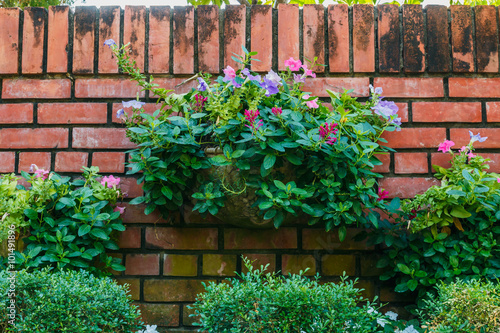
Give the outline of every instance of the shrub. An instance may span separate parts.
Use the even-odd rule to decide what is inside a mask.
[[[63,271],[51,272],[48,268],[30,273],[24,270],[15,273],[15,287],[13,291],[9,290],[11,284],[9,279],[11,272],[5,271],[0,272],[0,315],[2,319],[0,326],[1,332],[52,332],[93,333],[97,332],[116,333],[123,333],[136,332],[143,327],[140,318],[140,313],[129,298],[127,287],[121,286],[109,278],[98,278],[85,271]],[[15,299],[16,314],[12,325],[8,316],[11,299]],[[11,292],[15,293],[15,298],[7,295]]]
[[[444,333],[468,333],[472,332],[485,333],[495,333],[500,332],[500,286],[498,283],[486,282],[481,282],[477,280],[465,281],[458,280],[454,283],[446,284],[442,283],[436,287],[437,291],[437,295],[430,295],[430,299],[424,301],[424,305],[420,311],[423,321],[431,333],[435,332]]]

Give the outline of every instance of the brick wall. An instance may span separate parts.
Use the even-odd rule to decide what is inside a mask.
[[[305,89],[326,98],[325,89],[353,89],[356,96],[367,98],[370,84],[383,87],[385,96],[397,102],[404,122],[404,130],[384,135],[395,150],[377,170],[385,175],[381,185],[393,196],[407,197],[423,191],[435,182],[432,176],[431,164],[447,165],[449,156],[437,152],[438,143],[451,138],[459,147],[468,141],[468,128],[490,138],[476,145],[479,152],[492,159],[492,171],[500,172],[500,90],[497,7],[435,6],[355,5],[308,6],[281,5],[278,10],[265,6],[228,6],[224,11],[212,6],[188,7],[101,7],[65,7],[15,9],[0,9],[0,172],[21,172],[35,162],[39,167],[75,175],[82,165],[98,165],[104,173],[118,174],[123,180],[123,188],[132,197],[141,195],[141,186],[123,174],[128,149],[132,147],[115,115],[121,100],[136,97],[138,89],[121,74],[103,41],[110,38],[131,45],[133,57],[145,72],[153,74],[161,86],[171,88],[198,71],[218,73],[227,65],[235,66],[231,53],[241,53],[241,44],[258,53],[259,62],[251,63],[255,71],[283,70],[283,61],[291,56],[302,59],[317,56],[326,66],[321,68],[317,78],[309,81]],[[200,289],[199,281],[217,280],[241,270],[241,253],[286,273],[310,267],[310,275],[317,272],[332,281],[345,270],[351,276],[358,276],[367,296],[379,295],[382,301],[397,305],[405,301],[391,292],[391,287],[380,284],[374,262],[378,251],[351,240],[339,244],[335,234],[299,225],[268,231],[250,231],[217,224],[215,220],[200,220],[188,214],[168,222],[155,215],[144,216],[140,207],[129,207],[125,216],[128,227],[120,239],[126,270],[116,278],[121,282],[130,283],[134,299],[140,303],[146,321],[168,327],[168,332],[189,332],[192,320],[186,307]],[[155,100],[146,93],[140,94],[149,109],[155,109]],[[177,89],[180,93],[191,88],[189,84]]]

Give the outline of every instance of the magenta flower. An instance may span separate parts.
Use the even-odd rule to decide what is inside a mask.
[[[500,178],[497,178],[497,182],[500,183]]]
[[[317,103],[318,98],[317,98],[313,100],[311,100],[306,102],[306,104],[309,108],[313,108],[315,109],[319,108],[319,105]],[[309,95],[305,95],[304,94],[303,99],[309,99],[310,97]]]
[[[282,108],[277,107],[273,107],[272,109],[272,113],[276,116],[278,116],[282,114]]]
[[[119,211],[121,216],[125,211],[126,207],[124,207],[116,206],[113,211],[116,212],[118,211],[118,213]]]
[[[388,198],[389,197],[389,193],[388,191],[381,188],[379,188],[378,193],[379,199],[378,197],[377,201],[381,201]]]
[[[48,175],[50,171],[49,171],[42,169],[37,169],[34,174],[36,178],[42,178],[42,180],[43,180],[47,179]]]
[[[305,64],[301,66],[304,70],[306,76],[310,76],[314,78],[316,77],[316,74],[311,70],[307,68],[307,64],[306,66]]]
[[[467,150],[467,147],[466,146],[462,146],[462,148],[458,151],[461,153]]]
[[[262,127],[263,122],[264,121],[260,120],[256,123],[257,118],[260,114],[259,110],[245,110],[245,119],[251,124],[249,125],[245,125],[245,126],[250,128],[253,130],[257,130],[261,125]]]
[[[290,59],[284,61],[285,66],[290,68],[291,71],[297,71],[301,68],[302,64],[300,60],[294,60],[293,57],[288,58]]]
[[[471,150],[467,155],[468,155],[469,158],[473,158],[477,156],[473,154]]]
[[[223,70],[223,71],[226,76],[226,78],[233,79],[236,77],[236,73],[234,69],[231,66],[227,66],[227,68]]]
[[[108,177],[104,176],[102,180],[101,181],[101,185],[105,186],[103,187],[113,188],[114,186],[118,186],[120,182],[120,178],[116,178],[112,175],[111,175]]]
[[[197,94],[196,96],[195,94],[196,107],[200,109],[201,108],[202,108],[207,100],[207,97],[203,97],[202,95]]]
[[[335,127],[339,124],[333,122],[329,124],[325,122],[325,124],[320,126],[319,131],[319,133],[321,140],[326,140],[324,141],[328,144],[333,144],[337,141],[337,137],[332,137],[329,135],[335,135],[339,132],[338,131]]]
[[[444,142],[439,145],[438,150],[439,151],[443,151],[441,152],[446,153],[450,151],[452,146],[454,146],[455,143],[454,142],[449,140],[445,140]]]

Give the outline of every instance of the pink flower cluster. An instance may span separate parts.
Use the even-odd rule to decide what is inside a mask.
[[[121,215],[125,212],[126,207],[116,206],[113,211],[116,212],[120,212],[120,216]]]
[[[325,122],[325,124],[320,126],[319,131],[320,138],[327,141],[325,142],[329,144],[334,144],[337,140],[338,139],[334,137],[330,137],[331,134],[336,135],[338,131],[335,127],[339,124],[333,122],[329,124]]]
[[[319,108],[319,105],[317,104],[318,98],[317,98],[313,100],[311,100],[306,102],[306,104],[309,108],[313,108],[315,109]],[[306,100],[310,98],[310,95],[304,95],[303,98],[304,99]]]
[[[104,176],[101,181],[101,185],[105,186],[103,187],[112,188],[118,186],[120,182],[120,178],[116,178],[112,175],[111,175],[108,177]]]
[[[446,140],[438,146],[438,151],[442,151],[444,153],[448,152],[452,149],[450,148],[456,144],[454,142],[449,140]]]
[[[271,111],[272,111],[272,113],[276,116],[278,116],[282,114],[282,108],[277,107],[273,107]]]
[[[316,74],[311,70],[307,68],[307,65],[303,64],[300,60],[296,60],[292,57],[288,58],[290,59],[284,61],[285,66],[290,68],[291,71],[299,71],[301,67],[304,71],[304,75],[306,76],[310,76],[314,78],[316,77]]]
[[[251,124],[249,125],[245,125],[245,126],[250,128],[253,130],[257,130],[261,125],[262,127],[263,122],[264,121],[260,120],[256,123],[256,121],[258,117],[260,114],[259,110],[245,110],[245,119]]]
[[[195,98],[196,104],[197,109],[201,109],[204,105],[207,100],[207,97],[203,97],[202,95],[198,94],[194,96],[196,97]]]
[[[46,180],[47,179],[50,172],[49,170],[39,169],[36,164],[31,164],[29,171],[30,173],[33,172],[36,178],[42,178],[42,180]]]
[[[379,187],[378,193],[379,199],[378,197],[377,201],[381,201],[388,198],[389,196],[389,192],[387,190],[380,188]]]

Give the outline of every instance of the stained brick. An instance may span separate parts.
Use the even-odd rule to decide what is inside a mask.
[[[45,80],[27,79],[3,79],[2,94],[2,99],[9,99],[62,99],[71,97],[71,81],[68,79],[49,79]]]
[[[293,255],[283,254],[282,257],[282,271],[284,275],[293,274],[299,274],[300,270],[304,272],[307,268],[308,270],[303,274],[307,276],[312,276],[316,274],[316,261],[313,255]]]
[[[329,77],[320,78],[310,79],[306,80],[303,91],[311,92],[313,95],[321,97],[327,97],[329,96],[325,89],[331,90],[335,92],[344,92],[344,90],[354,90],[351,94],[351,96],[356,97],[366,97],[370,95],[369,88],[369,78],[367,77],[346,78]]]
[[[97,148],[114,149],[121,149],[134,148],[136,144],[132,144],[126,136],[126,130],[119,128],[73,128],[73,148],[82,148],[93,149]]]
[[[427,18],[427,47],[428,69],[429,72],[448,72],[450,59],[449,52],[448,12],[447,6],[433,5],[426,6]]]
[[[268,263],[269,264],[268,268],[265,272],[272,272],[276,271],[276,255],[274,254],[262,254],[250,253],[246,253],[242,255],[250,260],[254,269],[259,269],[260,271],[261,265],[265,267]],[[242,261],[242,273],[246,273],[249,271],[248,270]]]
[[[137,69],[138,67],[143,73],[144,69],[144,58],[145,48],[146,28],[145,24],[146,20],[146,6],[125,6],[124,15],[124,23],[123,38],[124,44],[130,43],[129,52],[131,59],[135,60]]]
[[[127,79],[76,79],[75,84],[75,97],[80,98],[136,98],[137,94],[141,89],[133,82]],[[144,92],[140,92],[138,96],[144,97]]]
[[[143,291],[144,295],[144,300],[148,302],[194,302],[196,295],[204,291],[204,288],[200,280],[175,280],[171,279],[167,280],[147,279],[144,283]]]
[[[440,181],[434,178],[423,178],[403,177],[398,178],[385,178],[380,180],[379,183],[380,187],[388,191],[390,198],[396,197],[405,198],[412,198],[417,194],[421,194],[425,192],[428,188],[434,185],[438,185]]]
[[[33,123],[33,104],[27,103],[20,104],[0,104],[0,124],[12,124],[29,123]]]
[[[179,326],[180,305],[176,304],[148,304],[144,303],[139,305],[139,309],[141,312],[142,320],[146,323],[153,323],[159,326]]]
[[[118,45],[120,38],[120,6],[103,6],[99,8],[100,16],[99,26],[98,69],[99,73],[118,73],[118,67],[117,62],[109,46],[103,44],[108,39],[114,40]]]
[[[95,16],[96,7],[92,6],[78,6],[75,8],[74,21],[73,56],[73,73],[85,74],[86,73],[92,73],[94,66],[94,44],[95,34],[96,14]]]
[[[39,169],[51,170],[51,152],[20,152],[19,155],[19,162],[18,171],[24,171],[28,172],[32,164],[36,164]]]
[[[121,279],[116,279],[116,281],[119,285],[123,285],[128,284],[129,294],[133,300],[140,300],[140,281],[139,279],[129,278],[119,278]]]
[[[453,72],[474,72],[475,70],[474,64],[472,30],[472,18],[471,7],[467,5],[456,5],[450,6],[451,16],[451,32],[452,36],[451,40],[452,44],[453,64]]]
[[[14,172],[15,170],[15,152],[0,152],[0,173],[5,173]]]
[[[88,163],[88,153],[84,152],[57,152],[55,160],[55,172],[81,172],[83,166],[87,167]]]
[[[137,183],[137,179],[128,177],[121,177],[120,185],[119,186],[122,190],[124,194],[124,196],[131,199],[143,195],[143,188],[142,190],[143,183]],[[124,206],[126,205],[121,205]]]
[[[404,41],[403,50],[404,68],[405,72],[421,72],[425,71],[425,56],[424,33],[424,18],[421,5],[403,5],[403,31]]]
[[[159,254],[127,254],[125,260],[126,260],[125,265],[126,268],[125,273],[127,275],[159,275]]]
[[[381,87],[383,88],[383,93],[385,97],[399,97],[403,98],[407,97],[412,98],[423,98],[444,97],[443,78],[400,78],[378,77],[374,79],[374,86]]]
[[[382,137],[388,141],[387,146],[395,149],[400,148],[437,148],[439,144],[446,139],[446,132],[445,128],[403,128],[401,131],[385,132]]]
[[[164,261],[163,271],[163,275],[170,276],[197,276],[198,270],[198,255],[187,255],[169,254],[165,254]]]
[[[354,72],[375,72],[375,48],[374,25],[374,10],[373,5],[361,4],[355,4],[353,8],[353,64]]]
[[[146,230],[146,248],[151,249],[164,249],[187,250],[216,250],[218,247],[218,234],[217,229],[213,228],[154,228],[148,227]]]
[[[499,38],[497,28],[497,15],[495,6],[486,6],[476,6],[474,11],[475,13],[476,46],[477,68],[478,72],[484,72],[497,73],[499,69],[498,56],[498,42]]]
[[[228,66],[228,65],[234,68],[238,68],[242,66],[231,58],[235,55],[243,55],[242,46],[246,45],[246,31],[245,27],[246,17],[246,5],[226,5],[224,13],[224,67]]]
[[[302,248],[305,250],[368,250],[374,247],[368,247],[364,241],[357,241],[352,239],[363,230],[360,229],[348,228],[346,237],[344,241],[340,243],[338,236],[338,230],[336,229],[329,232],[325,232],[324,228],[317,228],[311,229],[307,228],[302,230]]]
[[[412,113],[414,122],[481,122],[482,118],[481,111],[481,102],[467,102],[463,103],[445,102],[417,102],[412,104]]]
[[[322,258],[322,276],[342,276],[344,273],[349,276],[354,276],[356,272],[356,257],[353,255],[324,255]]]
[[[299,7],[295,4],[279,4],[278,7],[278,70],[286,70],[284,62],[291,57],[295,59],[299,59],[299,43],[296,42],[299,40]]]
[[[130,205],[125,203],[121,205],[126,207],[125,213],[122,215],[122,219],[123,219],[125,223],[147,223],[162,224],[171,223],[171,221],[168,221],[162,218],[158,210],[156,210],[148,215],[144,214],[145,205]]]
[[[195,326],[195,323],[199,323],[201,321],[200,320],[199,316],[196,316],[196,312],[195,309],[189,308],[189,305],[183,305],[183,315],[182,322],[183,326]]]
[[[408,122],[408,104],[406,103],[395,103],[398,108],[398,115],[401,119],[402,124],[403,123]]]
[[[174,42],[173,55],[173,70],[175,74],[190,74],[194,72],[194,7],[190,6],[183,7],[175,7],[173,17],[173,38]]]
[[[100,173],[123,173],[125,167],[124,162],[125,164],[125,153],[119,152],[94,152],[92,156],[92,165],[99,167]]]
[[[149,27],[149,61],[148,65],[150,73],[168,73],[170,64],[170,7],[166,6],[150,6]]]
[[[270,70],[272,65],[272,48],[273,44],[272,25],[272,6],[266,5],[253,5],[251,8],[251,51],[259,53],[253,58],[255,58],[261,61],[251,61],[251,67],[253,71],[257,71],[266,72]]]
[[[197,30],[198,38],[198,61],[199,71],[213,73],[219,73],[219,7],[215,5],[209,6],[197,6],[198,32]]]
[[[70,6],[50,6],[49,9],[48,15],[47,62],[47,72],[52,73],[66,73],[68,69],[68,55],[69,33],[69,14]]]
[[[38,123],[43,124],[90,124],[107,123],[107,103],[43,103],[38,105]]]
[[[424,173],[428,173],[428,168],[427,153],[395,153],[395,173],[398,174]]]
[[[487,102],[486,105],[486,113],[487,121],[490,122],[500,122],[500,102]]]
[[[318,57],[317,64],[325,64],[325,57],[324,53],[325,49],[325,42],[324,38],[325,34],[324,11],[324,6],[321,4],[313,5],[315,4],[307,4],[303,6],[303,48],[304,62],[307,63],[306,59],[313,61],[314,57]],[[316,66],[313,70],[316,72],[320,73],[324,72],[324,66]]]
[[[328,36],[329,58],[329,70],[331,73],[338,72],[342,72],[344,73],[349,72],[350,68],[349,61],[349,46],[350,40],[348,14],[348,5],[344,4],[328,5]]]
[[[26,128],[4,128],[0,130],[0,148],[15,149],[23,149],[27,148],[31,149],[42,148],[68,148],[68,130],[61,128],[38,128],[34,129]]]
[[[400,66],[400,38],[399,15],[399,5],[386,4],[377,6],[378,14],[378,21],[379,69],[380,72],[399,72]]]
[[[126,230],[120,233],[118,239],[118,245],[121,249],[126,248],[130,249],[132,248],[137,249],[141,247],[141,228],[139,227],[127,227]]]
[[[27,7],[24,11],[23,36],[22,73],[35,74],[42,73],[43,59],[44,31],[47,19],[46,11],[44,8],[34,7]]]
[[[376,166],[371,170],[378,173],[388,173],[390,170],[390,154],[377,154],[379,155],[374,155],[384,164]]]
[[[445,168],[449,168],[451,167],[451,163],[450,163],[452,158],[450,154],[441,152],[439,153],[432,153],[431,156],[431,165],[437,165]],[[434,174],[437,171],[432,167],[431,170]]]
[[[294,228],[281,228],[277,230],[270,230],[263,234],[260,230],[238,229],[229,228],[224,230],[224,249],[292,249],[297,248],[297,230]]]
[[[203,267],[202,271],[203,275],[208,276],[235,276],[236,266],[236,255],[210,254],[203,254]]]
[[[500,95],[500,78],[449,78],[449,97],[488,98],[498,98]]]
[[[460,147],[468,144],[470,140],[469,130],[475,134],[480,133],[482,137],[488,137],[487,141],[481,142],[474,142],[474,148],[500,148],[500,128],[451,128],[450,131],[450,140],[455,142],[456,147]]]
[[[0,58],[0,74],[14,74],[18,72],[18,62],[17,62],[19,50],[19,22],[20,12],[19,8],[0,8],[0,50],[2,50],[2,55]]]

